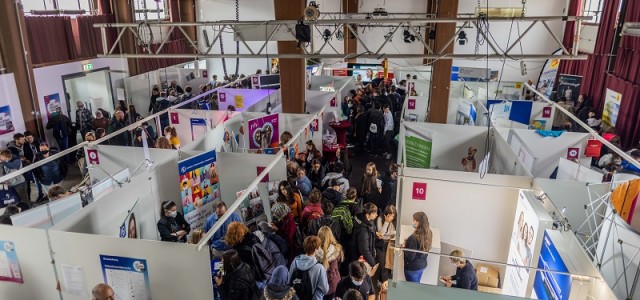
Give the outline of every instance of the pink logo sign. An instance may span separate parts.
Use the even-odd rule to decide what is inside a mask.
[[[310,124],[310,129],[313,131],[318,131],[318,119],[314,119]]]
[[[204,78],[208,78],[208,72],[207,70],[203,70],[202,73],[202,77]]]
[[[414,182],[413,184],[412,195],[412,199],[415,200],[426,200],[427,183],[422,183]]]
[[[406,107],[410,110],[415,110],[416,108],[416,99],[408,99],[408,107]]]
[[[254,77],[256,76],[252,77],[252,83],[255,85],[259,84],[258,83],[258,77]]]
[[[336,107],[337,106],[336,102],[336,98],[334,97],[333,97],[330,102],[330,106],[332,107]]]
[[[257,176],[259,176],[266,168],[267,167],[263,167],[257,166]],[[268,182],[269,180],[269,173],[268,173],[262,178],[261,182]]]
[[[551,107],[545,107],[543,108],[542,117],[545,118],[549,118],[551,117],[551,113],[552,109]]]
[[[87,155],[89,164],[99,164],[99,158],[97,149],[87,149]]]
[[[171,112],[170,114],[170,118],[171,124],[179,124],[179,116],[177,112]]]
[[[220,102],[226,102],[226,93],[220,93],[219,96]]]
[[[567,159],[570,160],[575,160],[579,158],[579,148],[568,148],[567,155]]]

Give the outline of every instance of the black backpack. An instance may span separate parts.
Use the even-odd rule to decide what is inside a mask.
[[[270,279],[272,275],[273,271],[277,266],[276,262],[270,252],[260,243],[255,243],[252,247],[251,251],[253,260],[255,267],[256,280],[261,281],[266,281]]]
[[[319,261],[315,264],[305,271],[299,269],[296,263],[295,270],[291,276],[289,284],[296,291],[296,295],[302,300],[311,300],[313,297],[314,291],[309,274],[309,272],[315,265],[319,263]]]
[[[275,244],[278,248],[281,254],[286,258],[289,252],[287,241],[284,238],[277,234],[265,232],[262,234],[266,237],[264,238],[267,239]]]
[[[296,228],[294,236],[294,244],[296,253],[302,253],[304,249],[303,246],[304,240],[306,236],[305,236],[301,227],[299,224],[296,224]]]
[[[266,250],[270,253],[276,266],[285,265],[287,264],[287,260],[286,258],[281,251],[279,247],[275,242],[265,235],[262,244]]]

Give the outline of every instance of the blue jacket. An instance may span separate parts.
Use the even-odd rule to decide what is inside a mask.
[[[629,171],[637,173],[640,173],[640,169],[639,169],[635,166],[628,162],[629,161],[623,160],[625,161],[622,161],[621,165],[623,169]]]
[[[231,248],[224,242],[224,238],[226,234],[229,224],[234,221],[238,222],[242,222],[241,218],[235,213],[232,213],[230,217],[226,220],[219,230],[215,232],[211,239],[211,244],[214,249],[221,251],[229,250]],[[215,213],[207,218],[204,229],[206,233],[211,229],[218,220],[218,216]]]
[[[314,292],[313,293],[313,300],[322,300],[324,296],[329,290],[326,268],[321,264],[323,263],[319,263],[315,257],[309,256],[303,254],[296,257],[290,267],[289,274],[289,283],[291,283],[293,274],[297,270],[306,271],[308,270],[309,279],[312,284]]]
[[[296,177],[297,187],[305,198],[308,197],[313,188],[311,182],[308,177],[305,176],[305,177],[301,179]]]

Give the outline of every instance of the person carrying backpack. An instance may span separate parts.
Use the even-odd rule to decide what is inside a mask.
[[[302,214],[302,225],[306,228],[304,228],[306,233],[310,223],[311,222],[320,218],[323,216],[323,212],[321,206],[322,197],[322,193],[317,189],[313,189],[310,194],[305,207],[304,208]]]
[[[368,125],[369,131],[368,148],[370,152],[369,154],[376,156],[380,154],[379,147],[383,132],[384,126],[384,118],[383,113],[381,110],[381,105],[379,101],[375,101],[374,106],[367,111],[365,115]]]
[[[325,294],[329,291],[329,287],[327,277],[326,270],[322,263],[318,262],[315,256],[316,251],[321,248],[321,240],[316,236],[310,236],[305,239],[303,244],[304,254],[297,256],[291,265],[289,277],[289,284],[295,289],[296,293],[301,300],[322,300]]]
[[[255,274],[255,280],[259,282],[263,282],[267,280],[271,277],[272,272],[276,265],[271,255],[264,247],[256,235],[249,231],[249,229],[243,224],[239,222],[233,222],[229,225],[225,240],[228,245],[237,251],[240,260],[250,266],[253,270]]]
[[[261,300],[301,300],[296,294],[295,289],[288,284],[289,273],[288,269],[284,266],[279,266],[275,269],[271,279],[267,283],[263,292],[261,296]]]
[[[323,215],[319,218],[310,222],[307,232],[307,235],[317,235],[321,227],[325,226],[329,227],[333,235],[336,239],[340,239],[342,233],[340,221],[333,219],[332,214],[334,207],[333,203],[330,201],[324,201],[322,204]]]

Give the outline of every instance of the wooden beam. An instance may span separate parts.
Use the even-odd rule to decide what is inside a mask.
[[[305,105],[306,76],[305,71],[306,64],[304,59],[280,59],[279,62],[281,95],[282,99],[282,112],[287,113],[304,113]],[[277,0],[273,0],[275,8],[275,16],[276,20],[296,20],[301,18],[305,7],[303,1]],[[278,53],[299,54],[303,53],[302,49],[297,48],[297,42],[291,41],[278,41]]]
[[[348,29],[346,24],[343,29],[344,54],[355,54],[358,52],[357,45],[357,40]],[[342,0],[342,9],[344,13],[358,13],[358,0]],[[353,63],[356,62],[357,58],[351,58],[346,61]]]

